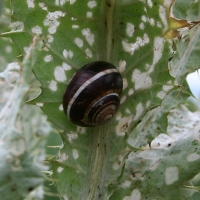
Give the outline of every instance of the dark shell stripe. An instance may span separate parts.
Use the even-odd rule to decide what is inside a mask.
[[[119,103],[119,95],[116,93],[111,93],[101,98],[96,100],[95,104],[91,105],[89,111],[86,112],[84,118],[86,118],[88,117],[90,121],[94,124],[98,124],[96,123],[100,122],[100,117],[102,117],[102,113],[105,117],[103,118],[104,120],[106,116],[107,115],[109,114],[113,116],[117,109],[117,107]],[[111,110],[113,111],[110,113],[109,113],[105,111],[110,110],[110,108],[116,108]],[[105,120],[104,121],[101,122],[105,122]],[[112,102],[111,100],[112,98]]]
[[[120,100],[118,94],[116,93],[112,93],[102,98],[103,105],[102,103],[101,107],[100,104],[98,109],[97,105],[95,105],[92,107],[88,115],[89,121],[93,123],[91,124],[102,124],[110,120],[116,112],[119,105]],[[98,104],[98,103],[99,102],[95,103]],[[91,110],[93,109],[94,111]]]
[[[117,69],[108,69],[103,71],[102,71],[98,73],[83,83],[76,92],[73,96],[69,102],[68,106],[67,107],[67,115],[70,120],[70,114],[71,108],[73,104],[76,100],[79,95],[85,88],[96,80],[107,74],[114,73],[118,73]]]

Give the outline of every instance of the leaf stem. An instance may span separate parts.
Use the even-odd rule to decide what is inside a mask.
[[[103,60],[115,64],[113,65],[118,65],[117,60],[117,56],[116,58],[118,46],[116,41],[118,41],[119,31],[118,9],[118,1],[114,0],[106,0],[104,1],[103,1],[100,9],[99,26],[99,60]]]
[[[108,195],[105,188],[108,186],[107,178],[109,169],[109,157],[112,139],[113,136],[111,132],[112,122],[111,122],[102,126],[91,128],[87,130],[91,132],[91,142],[90,147],[91,151],[91,155],[89,159],[88,169],[86,173],[86,180],[84,189],[81,196],[81,200],[88,200],[107,199]],[[118,45],[117,41],[119,34],[119,28],[118,11],[117,13],[118,5],[118,0],[105,0],[101,2],[99,17],[98,31],[99,35],[99,40],[98,59],[112,63],[117,66],[118,65],[116,53],[118,50],[117,45]]]
[[[89,161],[89,165],[88,170],[86,175],[87,179],[87,181],[85,189],[82,196],[82,200],[105,199],[106,194],[105,193],[106,182],[107,166],[107,165],[109,154],[109,148],[110,144],[109,143],[110,139],[109,130],[109,126],[110,122],[108,124],[101,126],[96,127],[91,129],[91,141],[90,148],[92,152]]]

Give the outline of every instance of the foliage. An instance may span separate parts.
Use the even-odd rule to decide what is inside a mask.
[[[22,82],[17,82],[17,91],[14,96],[18,102],[15,116],[17,115],[25,96],[31,85],[30,74],[32,69],[41,86],[41,94],[36,98],[32,99],[31,104],[38,104],[46,115],[48,120],[52,122],[59,131],[63,144],[57,155],[49,160],[52,165],[53,177],[59,194],[62,199],[136,199],[173,199],[180,200],[187,199],[195,192],[191,187],[190,180],[199,173],[200,152],[199,141],[199,112],[191,113],[184,105],[191,94],[186,79],[187,74],[199,68],[200,27],[197,23],[198,19],[200,2],[196,1],[170,1],[108,0],[104,1],[98,0],[85,1],[71,0],[56,0],[28,1],[16,0],[11,2],[12,10],[12,31],[0,35],[10,38],[14,41],[22,56]],[[68,82],[76,70],[85,64],[95,60],[102,60],[110,62],[117,66],[123,78],[123,92],[120,108],[114,119],[106,125],[92,128],[75,127],[64,115],[62,104],[62,97]],[[193,27],[190,31],[176,30],[184,27]],[[37,115],[28,115],[34,121]],[[10,133],[5,132],[2,136],[13,133],[8,127]],[[6,127],[2,125],[1,130]]]
[[[16,58],[18,51],[16,47],[9,38],[0,37],[0,50],[1,54],[0,58],[1,62],[0,68],[2,71],[0,74],[0,91],[1,95],[0,100],[0,152],[1,160],[0,169],[1,173],[0,178],[0,199],[8,200],[13,199],[19,200],[24,199],[28,200],[37,199],[45,199],[44,194],[49,194],[48,189],[45,189],[42,184],[49,185],[49,182],[45,176],[41,172],[41,170],[45,171],[50,168],[43,162],[47,158],[46,151],[46,141],[50,133],[55,145],[56,140],[50,124],[46,120],[40,109],[38,107],[31,105],[25,105],[24,101],[38,94],[36,87],[38,83],[33,75],[31,75],[31,69],[34,59],[34,48],[40,44],[33,43],[30,47],[30,53],[25,56],[22,63]],[[4,31],[8,30],[9,13],[11,13],[6,4],[5,5],[0,22],[1,31],[4,30]],[[53,142],[50,139],[49,144]],[[53,195],[53,191],[51,191],[51,195]]]

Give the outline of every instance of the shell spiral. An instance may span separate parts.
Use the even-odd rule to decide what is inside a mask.
[[[76,72],[70,81],[67,87],[63,97],[63,103],[64,111],[70,121],[79,126],[87,127],[88,126],[96,126],[101,125],[111,120],[113,116],[117,111],[120,103],[120,96],[122,92],[123,85],[122,78],[120,74],[117,70],[115,66],[107,62],[101,61],[94,61],[96,62],[89,63],[85,65]]]

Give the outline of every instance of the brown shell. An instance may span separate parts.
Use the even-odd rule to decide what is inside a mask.
[[[102,61],[95,61],[84,66],[77,71],[70,81],[67,87],[63,97],[63,103],[64,111],[68,118],[76,125],[85,127],[90,126],[94,126],[101,125],[111,120],[113,116],[117,111],[120,103],[120,97],[122,90],[123,85],[121,76],[116,67],[109,63]]]

